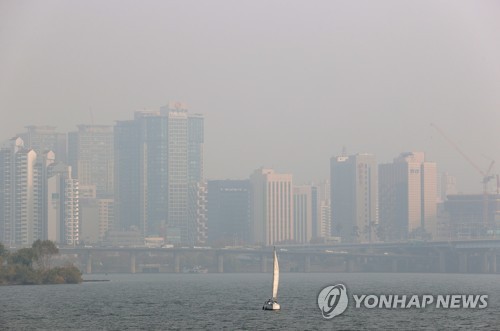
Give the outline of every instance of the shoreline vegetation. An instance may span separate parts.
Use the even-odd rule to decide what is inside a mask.
[[[0,285],[30,285],[53,284],[78,284],[83,282],[81,271],[72,264],[63,266],[51,267],[51,260],[53,256],[58,254],[59,250],[53,242],[48,240],[38,240],[33,243],[32,248],[23,248],[11,253],[0,242]]]

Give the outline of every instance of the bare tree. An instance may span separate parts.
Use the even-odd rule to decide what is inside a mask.
[[[38,240],[33,243],[32,248],[35,256],[35,260],[38,267],[43,270],[47,270],[50,269],[52,256],[57,254],[60,252],[56,246],[53,241],[47,240],[42,241]]]

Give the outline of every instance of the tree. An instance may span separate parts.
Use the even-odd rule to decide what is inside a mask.
[[[35,254],[33,249],[31,248],[22,248],[15,252],[15,253],[11,254],[9,259],[11,263],[19,265],[22,265],[31,268],[34,260],[35,260]]]
[[[3,259],[8,256],[8,251],[2,243],[0,243],[0,268],[2,267],[3,263]]]
[[[45,270],[50,269],[51,260],[52,256],[59,253],[58,249],[54,242],[47,240],[42,241],[38,240],[32,244],[32,248],[34,252],[35,256],[35,260],[37,265],[39,269]]]

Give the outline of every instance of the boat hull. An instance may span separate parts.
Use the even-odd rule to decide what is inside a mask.
[[[279,304],[276,302],[271,302],[267,301],[269,302],[265,302],[262,309],[265,310],[280,310],[280,304]]]

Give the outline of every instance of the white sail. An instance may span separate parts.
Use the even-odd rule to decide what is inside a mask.
[[[273,272],[273,291],[272,298],[275,300],[277,300],[277,296],[279,281],[279,268],[278,261],[276,253],[276,250],[274,250],[274,256],[273,267],[274,265]]]

